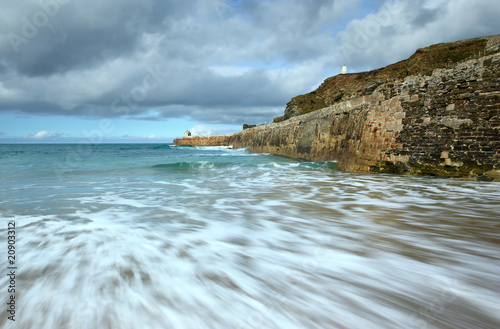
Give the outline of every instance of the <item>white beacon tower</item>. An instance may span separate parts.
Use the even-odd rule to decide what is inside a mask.
[[[347,74],[348,73],[347,68],[347,67],[345,64],[342,68],[342,74]]]

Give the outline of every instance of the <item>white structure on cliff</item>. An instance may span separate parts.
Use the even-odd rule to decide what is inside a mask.
[[[342,68],[342,73],[340,74],[347,74],[348,73],[347,68],[347,67],[345,64]]]
[[[188,129],[184,134],[184,138],[190,138],[191,137],[191,133]]]

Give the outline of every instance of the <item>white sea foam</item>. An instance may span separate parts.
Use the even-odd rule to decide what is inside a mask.
[[[196,149],[201,150],[221,151],[228,150],[232,150],[232,145],[231,147],[227,146],[197,146]]]
[[[498,272],[500,268],[498,218],[500,211],[499,184],[441,180],[431,178],[343,173],[329,166],[273,157],[225,158],[236,165],[212,166],[185,171],[153,166],[164,163],[216,163],[182,154],[182,158],[154,159],[132,173],[125,170],[97,177],[82,173],[63,183],[36,183],[27,190],[13,189],[1,195],[0,212],[4,221],[16,221],[18,237],[18,320],[13,324],[4,312],[0,318],[1,328],[118,328],[412,328],[424,325],[430,328],[499,327],[500,321],[495,308],[500,302]],[[44,186],[65,186],[60,195],[54,190],[35,193]],[[202,150],[230,154],[236,150]],[[0,286],[7,287],[7,276],[2,276]],[[5,236],[7,228],[0,228],[0,234]],[[0,266],[6,268],[6,259],[2,259]]]

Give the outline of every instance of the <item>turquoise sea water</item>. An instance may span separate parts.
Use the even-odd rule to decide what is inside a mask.
[[[339,170],[333,162],[314,163],[217,147],[197,148],[150,144],[117,144],[113,145],[0,145],[0,205],[2,245],[0,295],[4,309],[0,318],[0,328],[363,328],[500,328],[500,184],[420,177],[347,173]],[[8,299],[7,227],[8,222],[16,222],[16,322],[9,321],[6,303]]]

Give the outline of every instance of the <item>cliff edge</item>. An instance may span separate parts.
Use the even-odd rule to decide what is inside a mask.
[[[498,52],[498,44],[500,40],[500,35],[465,40],[449,43],[441,43],[418,49],[410,58],[382,68],[366,72],[337,75],[326,79],[315,91],[294,97],[286,106],[284,117],[277,120],[288,119],[295,116],[304,114],[361,96],[370,95],[378,86],[391,81],[403,79],[409,76],[424,74],[431,74],[433,70],[441,68],[450,68],[465,60],[481,53],[491,53]]]
[[[500,181],[500,55],[498,47],[500,35],[432,46],[419,50],[410,59],[374,71],[336,76],[328,79],[313,93],[296,97],[287,106],[288,119],[243,130],[225,138],[223,142],[236,148],[248,148],[254,152],[269,153],[314,161],[336,161],[341,169],[350,171],[426,175]]]

